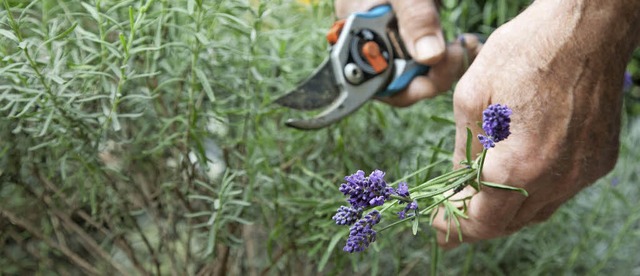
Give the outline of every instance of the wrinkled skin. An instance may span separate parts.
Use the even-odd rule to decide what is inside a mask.
[[[490,104],[505,104],[513,110],[511,136],[488,151],[482,177],[486,181],[521,187],[528,191],[529,197],[510,191],[485,188],[478,192],[469,187],[457,195],[459,199],[471,194],[476,194],[468,203],[468,219],[460,220],[463,242],[472,242],[508,235],[528,225],[546,220],[566,201],[607,173],[614,167],[618,154],[622,89],[624,70],[632,52],[640,40],[640,1],[628,0],[614,0],[605,2],[538,0],[514,19],[502,26],[491,35],[472,65],[456,86],[454,94],[454,114],[457,128],[454,165],[464,159],[467,127],[476,135],[483,132],[476,122],[482,121],[482,111]],[[423,28],[423,32],[412,30],[408,32],[423,35],[438,35],[439,24],[431,18],[421,19],[433,14],[426,8],[434,2],[417,0],[391,1],[395,9],[397,5],[416,6],[405,13],[397,12],[400,23],[423,20],[417,23],[405,23],[405,28]],[[407,106],[423,98],[429,98],[443,90],[430,87],[438,81],[432,78],[429,83],[415,80],[404,94],[385,101],[395,106]],[[444,239],[449,225],[443,217],[444,212],[440,212],[433,225],[439,232],[439,244],[446,249],[460,245],[455,227],[451,227],[450,239]],[[367,4],[375,5],[382,1],[338,1],[336,2],[338,12],[345,2],[352,2],[348,8],[366,10]],[[474,139],[473,156],[481,151],[481,144]],[[433,58],[434,68],[447,59]],[[451,55],[446,48],[443,58]]]

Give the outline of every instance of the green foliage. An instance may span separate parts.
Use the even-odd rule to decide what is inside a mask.
[[[437,270],[440,274],[529,274],[638,273],[638,194],[638,129],[637,118],[630,116],[619,164],[611,176],[579,196],[548,223],[525,230],[518,235],[442,253],[433,249],[433,234],[422,230],[414,237],[403,229],[385,231],[376,243],[386,250],[371,250],[366,258],[341,252],[343,228],[335,227],[330,219],[342,200],[337,188],[343,176],[358,170],[384,169],[392,181],[430,163],[446,161],[408,179],[410,186],[442,173],[449,165],[453,133],[450,94],[417,104],[411,108],[397,109],[372,101],[350,117],[329,128],[309,133],[285,128],[282,122],[295,113],[275,106],[271,102],[309,74],[327,54],[324,34],[333,21],[332,1],[325,0],[304,4],[290,0],[259,1],[255,0],[211,1],[187,0],[124,1],[104,0],[25,1],[3,0],[0,9],[0,274],[215,274],[219,275],[292,274],[405,274]],[[444,1],[443,24],[450,39],[463,30],[487,34],[521,10],[530,1]],[[608,184],[614,179],[621,184],[611,188]]]

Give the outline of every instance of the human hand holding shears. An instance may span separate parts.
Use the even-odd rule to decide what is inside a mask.
[[[329,58],[316,70],[312,76],[292,91],[276,101],[283,106],[303,110],[325,108],[324,112],[311,119],[289,120],[287,125],[301,129],[317,129],[333,123],[355,111],[367,101],[374,97],[395,106],[407,106],[423,98],[429,98],[448,90],[456,79],[460,77],[470,62],[478,54],[481,44],[476,36],[470,35],[462,36],[444,50],[445,45],[439,26],[436,7],[433,1],[413,1],[403,0],[396,4],[406,16],[398,17],[390,5],[378,5],[366,12],[352,13],[347,19],[338,21],[330,31],[327,37],[332,46]],[[381,4],[375,1],[345,2],[337,3],[337,16],[355,9],[362,9],[370,5]],[[429,26],[416,25],[413,21],[425,22]],[[411,15],[422,20],[407,20]],[[434,19],[425,20],[421,16],[430,16]],[[425,28],[435,30],[425,32]],[[413,29],[423,30],[415,33]],[[438,46],[441,41],[442,52]],[[413,59],[415,55],[422,59]]]

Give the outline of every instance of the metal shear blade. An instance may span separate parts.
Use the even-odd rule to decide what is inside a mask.
[[[285,123],[289,126],[301,129],[318,129],[334,123],[352,113],[375,95],[384,96],[390,96],[404,89],[415,76],[426,73],[428,67],[419,65],[403,55],[403,49],[396,49],[395,44],[402,45],[400,40],[393,44],[390,35],[397,33],[397,26],[393,12],[390,5],[380,5],[364,13],[355,13],[345,20],[336,23],[326,38],[332,46],[329,58],[316,70],[312,76],[291,92],[276,100],[278,104],[295,109],[306,110],[327,107],[318,115],[309,119],[290,119]]]
[[[339,94],[339,88],[335,83],[335,78],[329,57],[327,58],[312,75],[312,76],[290,92],[279,98],[275,102],[280,105],[291,108],[301,110],[311,110],[327,106],[335,100]]]

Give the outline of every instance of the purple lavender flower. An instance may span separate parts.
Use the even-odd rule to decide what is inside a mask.
[[[369,213],[363,218],[359,220],[352,226],[351,225],[349,236],[346,244],[343,250],[351,253],[364,251],[370,244],[376,240],[376,231],[372,227],[378,223],[381,218],[380,213],[376,210],[374,210]]]
[[[510,134],[510,126],[512,110],[505,105],[493,104],[483,111],[483,122],[482,127],[486,134],[487,135],[478,135],[478,138],[483,145],[484,149],[488,149],[494,147],[496,143],[506,139]]]
[[[629,72],[625,72],[624,76],[623,91],[629,92],[628,91],[630,90],[633,85],[633,80],[631,75]]]
[[[495,145],[494,141],[489,137],[479,134],[478,137],[479,140],[485,149],[493,148]]]
[[[396,194],[400,196],[407,197],[409,197],[409,192],[407,183],[403,182],[400,182],[402,183],[399,183],[398,187],[396,190]]]
[[[415,199],[414,201],[408,204],[407,205],[403,210],[397,213],[399,218],[402,219],[403,219],[406,217],[406,213],[410,211],[411,210],[416,210],[418,207],[417,201]]]
[[[410,198],[410,195],[407,183],[403,182],[402,182],[400,183],[399,183],[398,187],[395,192],[398,196],[407,197],[405,198]],[[416,210],[418,206],[416,201],[414,199],[414,201],[410,203],[405,206],[404,210],[401,211],[397,213],[400,219],[404,219],[406,217],[406,213],[410,210]],[[398,203],[401,204],[405,203],[404,201],[400,200],[399,199]]]
[[[393,192],[393,188],[387,185],[387,184],[384,180],[385,173],[379,170],[376,170],[371,173],[369,177],[365,177],[363,170],[358,170],[355,174],[345,177],[346,183],[342,183],[339,189],[343,194],[348,196],[348,201],[353,208],[364,208],[382,205],[390,196]]]
[[[336,223],[338,225],[350,225],[356,222],[356,221],[362,217],[362,208],[354,208],[345,206],[341,206],[337,211],[337,212],[332,218]]]

